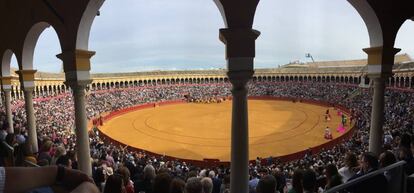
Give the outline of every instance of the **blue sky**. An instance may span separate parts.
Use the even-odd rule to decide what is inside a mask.
[[[97,52],[92,61],[92,73],[162,70],[175,70],[225,68],[224,45],[218,40],[218,29],[225,27],[220,14],[212,0],[180,0],[176,1],[164,0],[112,0],[106,1],[101,10],[101,15],[95,19],[92,29],[90,38],[89,49]],[[261,0],[255,15],[254,28],[262,32],[256,42],[256,49],[255,68],[262,68],[275,67],[297,60],[309,62],[304,53],[311,53],[315,60],[336,60],[365,58],[366,54],[361,49],[369,46],[369,40],[366,28],[362,20],[356,11],[346,0],[293,0],[289,1],[275,0]],[[49,28],[41,35],[35,50],[34,67],[40,71],[58,72],[62,69],[60,61],[54,56],[60,52],[59,43],[53,28]],[[414,57],[414,22],[408,20],[399,31],[395,47],[402,48],[401,53],[407,53]]]

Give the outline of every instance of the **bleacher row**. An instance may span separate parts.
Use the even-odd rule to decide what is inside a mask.
[[[301,158],[293,161],[285,162],[276,158],[259,158],[248,167],[253,181],[257,177],[270,175],[274,176],[277,182],[277,191],[282,192],[287,188],[294,189],[298,187],[296,177],[313,172],[316,178],[315,187],[322,190],[327,190],[345,182],[353,176],[367,174],[365,165],[355,162],[350,165],[349,159],[355,159],[367,152],[369,132],[369,117],[371,110],[371,90],[349,85],[314,82],[250,82],[248,86],[250,96],[270,96],[295,98],[299,100],[314,100],[340,105],[350,109],[357,129],[350,138],[330,149],[325,149],[317,154],[308,153]],[[74,127],[74,115],[73,102],[70,92],[62,95],[35,100],[36,121],[39,145],[39,152],[29,152],[27,146],[27,131],[25,127],[26,123],[22,101],[14,101],[15,106],[13,114],[15,134],[7,134],[6,130],[7,126],[4,110],[0,111],[1,138],[2,142],[1,155],[1,165],[6,166],[40,166],[60,164],[72,168],[77,169]],[[213,192],[218,193],[228,189],[229,168],[225,166],[206,167],[194,166],[181,160],[173,160],[160,156],[152,156],[143,151],[131,151],[127,148],[106,142],[101,137],[98,130],[90,133],[90,144],[93,169],[93,175],[96,185],[105,184],[106,179],[116,171],[121,171],[127,169],[135,191],[153,192],[154,180],[160,175],[168,174],[169,178],[175,178],[185,180],[195,176],[204,177],[210,177],[214,183]],[[413,120],[414,112],[414,92],[407,90],[386,89],[384,140],[384,151],[393,157],[393,161],[384,160],[380,157],[374,157],[377,161],[377,165],[371,165],[372,172],[380,168],[385,168],[401,160],[394,168],[402,169],[395,177],[403,176],[404,185],[397,186],[398,190],[412,187],[404,178],[414,172],[414,140],[413,136],[414,126]],[[218,84],[191,84],[169,85],[143,85],[139,87],[90,92],[87,97],[87,115],[91,119],[105,113],[146,103],[176,100],[182,100],[184,96],[190,94],[192,98],[227,97],[231,95],[231,85],[226,83]],[[347,191],[359,192],[356,188],[345,187]],[[325,172],[329,168],[334,168],[333,173],[329,174]],[[341,178],[337,184],[332,184],[332,180]],[[392,193],[395,188],[384,190]],[[362,186],[356,182],[353,187]],[[388,188],[392,184],[388,178]],[[154,175],[148,175],[153,169]],[[384,175],[379,171],[378,175]],[[354,91],[361,88],[359,92]]]

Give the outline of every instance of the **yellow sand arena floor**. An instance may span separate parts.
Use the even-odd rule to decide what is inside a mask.
[[[199,104],[189,103],[164,106],[133,111],[114,118],[105,123],[101,128],[102,132],[114,139],[130,146],[156,153],[186,159],[201,160],[205,158],[223,161],[229,161],[230,155],[231,100],[218,104]],[[328,122],[325,121],[324,116],[327,107],[308,104],[283,101],[267,100],[249,100],[249,133],[250,159],[252,160],[258,157],[279,156],[294,153],[329,141],[323,138],[325,127],[330,126],[334,138],[341,136],[336,130],[340,122],[340,118],[334,109],[330,109],[332,120]]]

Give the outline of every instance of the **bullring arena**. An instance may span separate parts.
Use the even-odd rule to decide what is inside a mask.
[[[177,102],[152,105],[142,105],[107,120],[100,130],[107,136],[128,146],[162,155],[191,160],[215,159],[226,162],[230,160],[230,150],[231,100],[220,103],[201,104]],[[249,159],[254,160],[258,157],[278,157],[302,151],[328,142],[324,137],[325,127],[337,129],[342,121],[333,108],[316,104],[295,102],[273,98],[249,100]],[[333,114],[331,121],[326,121],[324,116],[328,108]],[[345,133],[333,132],[334,139]]]

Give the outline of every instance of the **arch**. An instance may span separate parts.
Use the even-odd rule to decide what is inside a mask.
[[[11,60],[14,54],[12,50],[8,49],[2,54],[2,56],[1,71],[1,75],[2,77],[9,76],[11,75],[10,70],[11,64]]]
[[[76,49],[88,50],[89,42],[89,38],[92,25],[93,22],[100,8],[103,4],[105,0],[90,0],[84,12],[80,21],[77,33],[76,44]]]
[[[410,77],[410,81],[409,88],[414,88],[414,75],[411,75]]]
[[[20,63],[21,61],[21,66],[18,67],[21,69],[33,69],[33,63],[34,51],[39,38],[43,31],[47,28],[51,26],[49,23],[45,22],[39,22],[35,24],[34,24],[28,32],[26,36],[23,44],[22,57]],[[59,34],[54,30],[58,37],[59,41],[60,42],[61,42],[61,38]]]
[[[398,76],[397,81],[397,86],[400,87],[402,86],[403,78],[403,77]]]
[[[369,4],[368,1],[362,0],[348,0],[348,1],[357,11],[363,20],[367,28],[369,36],[370,42],[371,47],[378,47],[383,45],[383,38],[382,29],[380,23],[376,14],[372,8]]]
[[[409,87],[410,85],[409,78],[406,76],[404,76],[404,80],[403,87]]]
[[[367,75],[365,78],[365,84],[369,85],[370,81],[370,79]]]
[[[400,49],[404,52],[402,53],[407,53],[411,56],[413,56],[414,54],[414,45],[413,47],[414,42],[414,38],[412,34],[413,34],[414,28],[414,17],[413,20],[406,20],[401,26],[397,34],[395,41],[395,47],[398,48],[402,48]]]

